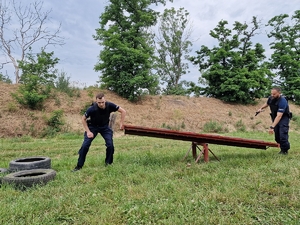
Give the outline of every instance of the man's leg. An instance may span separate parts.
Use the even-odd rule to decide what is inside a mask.
[[[106,144],[106,153],[105,164],[112,164],[113,162],[114,147],[113,142],[113,132],[108,126],[104,128],[103,128],[100,133],[104,139]]]
[[[280,144],[281,151],[287,154],[289,149],[290,149],[290,144],[288,140],[289,136],[288,137],[289,127],[289,118],[287,117],[282,117],[278,125],[279,126]]]
[[[279,130],[280,132],[279,125],[278,125],[276,126],[275,126],[274,130],[274,134],[276,143],[280,144],[280,134]],[[280,150],[279,154],[283,154],[282,150]]]
[[[279,125],[277,125],[276,127],[275,125],[274,131],[275,139],[276,143],[280,143],[280,134],[279,130],[280,132]]]
[[[84,140],[82,145],[78,152],[79,156],[78,160],[77,167],[82,168],[85,162],[86,156],[89,150],[91,144],[94,139],[97,135],[97,133],[95,129],[90,128],[91,132],[95,135],[94,136],[93,138],[88,138],[86,132],[84,132]]]

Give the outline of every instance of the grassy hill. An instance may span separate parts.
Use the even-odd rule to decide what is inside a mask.
[[[120,97],[112,92],[105,90],[105,99],[119,105],[127,111],[127,115],[125,121],[126,124],[157,128],[166,128],[184,131],[199,132],[227,132],[238,131],[267,131],[270,124],[269,109],[255,117],[256,110],[267,100],[265,99],[258,100],[256,105],[249,105],[229,104],[213,98],[201,97],[169,96],[145,96],[139,103],[132,103]],[[12,98],[11,93],[17,91],[17,85],[8,84],[0,82],[0,137],[13,137],[26,135],[39,136],[47,127],[46,120],[50,117],[52,112],[56,110],[62,110],[64,123],[63,132],[82,132],[81,117],[80,112],[84,110],[87,104],[92,102],[96,93],[102,91],[96,88],[84,90],[80,90],[78,96],[74,97],[70,97],[63,93],[58,92],[53,94],[52,98],[47,100],[44,109],[40,111],[27,109],[21,106]],[[289,106],[295,117],[300,114],[300,107],[292,104]],[[123,135],[123,132],[118,130],[120,118],[118,114],[114,130],[117,135]],[[291,130],[298,130],[299,125],[299,121],[291,121]]]

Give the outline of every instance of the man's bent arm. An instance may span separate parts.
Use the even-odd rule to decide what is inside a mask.
[[[265,103],[264,104],[260,109],[259,108],[257,112],[262,112],[263,109],[269,106],[267,105],[269,104]]]
[[[120,127],[121,131],[123,128],[125,118],[126,114],[126,112],[123,108],[119,107],[118,112],[122,113],[121,114]]]
[[[87,121],[87,119],[85,115],[83,115],[82,118],[82,123],[84,128],[87,133],[90,132],[89,128],[88,127],[86,119]]]

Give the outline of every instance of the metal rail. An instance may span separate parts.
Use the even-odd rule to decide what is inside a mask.
[[[243,138],[230,137],[219,135],[205,134],[201,134],[190,132],[183,132],[165,129],[151,128],[136,126],[128,125],[124,125],[125,134],[144,136],[162,138],[178,140],[187,141],[191,141],[194,145],[197,144],[202,145],[204,149],[203,152],[205,161],[208,161],[208,150],[207,143],[221,145],[233,146],[240,147],[261,149],[265,150],[269,147],[279,147],[278,143],[267,142],[260,140],[247,139]],[[193,148],[193,154],[195,158],[195,145]]]

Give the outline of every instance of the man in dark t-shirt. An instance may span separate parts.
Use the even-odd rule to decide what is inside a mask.
[[[278,153],[280,154],[284,154],[284,155],[288,154],[288,150],[290,149],[290,144],[288,140],[289,136],[288,137],[289,127],[290,115],[289,106],[287,101],[284,96],[281,95],[281,89],[277,87],[273,87],[271,91],[271,95],[268,99],[268,101],[256,112],[261,112],[265,108],[269,106],[271,111],[271,113],[272,123],[270,127],[269,132],[271,134],[275,133],[275,141],[280,144],[280,149],[282,150]]]
[[[91,105],[84,114],[82,118],[82,123],[85,130],[84,135],[84,140],[82,145],[78,153],[79,155],[78,161],[76,166],[72,171],[78,171],[83,167],[85,160],[91,144],[95,137],[96,137],[99,132],[105,141],[106,145],[106,151],[105,166],[113,163],[114,146],[113,143],[113,130],[109,127],[109,123],[110,113],[117,111],[121,113],[120,129],[122,130],[126,112],[124,109],[118,106],[111,102],[107,102],[104,97],[104,93],[100,93],[96,95],[96,102]]]

